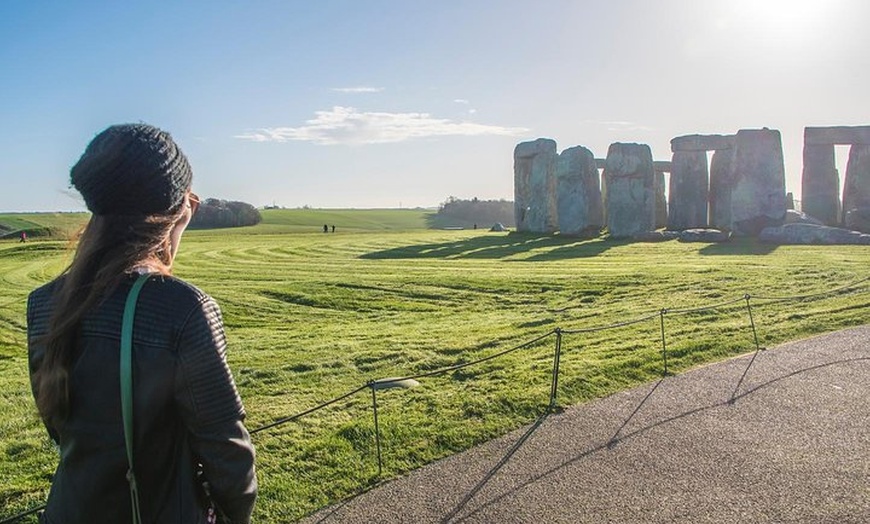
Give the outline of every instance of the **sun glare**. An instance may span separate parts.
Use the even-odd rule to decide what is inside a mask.
[[[735,18],[743,25],[761,30],[785,34],[799,34],[821,20],[835,3],[818,0],[730,0],[729,5]]]

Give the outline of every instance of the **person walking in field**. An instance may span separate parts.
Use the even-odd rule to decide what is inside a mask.
[[[27,236],[26,231],[22,231],[21,230],[19,243],[25,243],[27,240]]]
[[[71,171],[71,184],[80,192],[92,215],[81,237],[71,264],[59,277],[30,293],[27,306],[27,333],[30,377],[37,408],[52,440],[60,446],[60,459],[40,522],[69,524],[168,523],[216,523],[218,516],[232,523],[250,523],[256,497],[255,452],[243,421],[246,415],[226,359],[226,342],[220,310],[214,300],[196,287],[172,276],[172,267],[183,234],[200,202],[191,190],[192,170],[185,156],[167,132],[145,124],[114,125],[95,136]],[[132,400],[122,402],[122,392],[131,391]],[[121,344],[132,327],[131,345]],[[207,479],[210,490],[206,496],[201,476]]]

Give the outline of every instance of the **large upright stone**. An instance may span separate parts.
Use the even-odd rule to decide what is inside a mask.
[[[518,144],[514,150],[515,203],[515,218],[518,232],[551,233],[557,230],[557,219],[555,166],[557,161],[556,142],[551,139],[542,138]]]
[[[557,192],[557,210],[559,231],[565,235],[586,236],[598,234],[603,225],[602,201],[598,170],[592,152],[585,147],[577,146],[564,150],[558,157],[556,168]]]
[[[811,145],[805,143],[803,151],[802,194],[801,202],[803,212],[822,221],[826,225],[833,226],[840,222],[839,212],[839,197],[840,191],[838,174],[835,164],[835,154],[834,145]],[[805,136],[810,129],[806,129]]]
[[[733,184],[731,198],[731,230],[738,234],[755,236],[765,227],[782,225],[786,214],[784,165],[781,138],[779,131],[765,128],[760,130],[741,130],[736,134],[734,153],[731,170]]]
[[[682,230],[698,228],[703,228],[707,226],[708,174],[707,156],[706,151],[678,151],[673,154],[669,188],[669,199],[668,230]]]
[[[610,235],[616,238],[626,238],[638,233],[653,230],[655,226],[655,174],[651,151],[647,144],[613,143],[609,148],[604,173],[606,184],[606,220]]]
[[[853,145],[850,150],[844,185],[843,206],[843,217],[844,223],[846,214],[853,210],[870,207],[870,145]]]
[[[712,227],[722,230],[731,230],[731,207],[732,179],[731,167],[734,151],[728,149],[715,151],[710,162],[709,207],[709,223]]]

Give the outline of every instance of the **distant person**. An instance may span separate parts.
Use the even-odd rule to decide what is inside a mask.
[[[473,229],[476,230],[478,229],[478,227],[476,223],[473,224]]]
[[[324,224],[323,227],[323,233],[328,233],[329,229],[327,224]]]
[[[21,231],[20,235],[20,239],[19,243],[25,243],[27,240],[27,236],[26,231]]]
[[[205,502],[203,484],[197,480],[199,465],[209,484],[211,503],[233,523],[250,523],[257,492],[254,449],[244,422],[245,412],[226,360],[226,340],[220,311],[214,299],[170,273],[183,233],[200,203],[191,190],[192,170],[184,154],[166,132],[143,123],[112,126],[95,136],[71,171],[70,182],[81,194],[92,215],[83,232],[71,264],[59,277],[30,293],[27,306],[27,334],[30,380],[38,411],[52,440],[60,447],[60,457],[40,523],[128,523],[137,512],[145,523],[202,523],[215,521],[215,508]],[[120,350],[125,303],[134,284],[143,284],[133,319],[131,363],[132,373],[132,430],[127,434],[122,415]],[[132,461],[128,461],[125,434],[132,436]],[[138,486],[138,512],[133,503],[133,478]]]
[[[337,226],[333,225],[331,227],[331,232],[334,233],[335,233],[335,229],[336,227]]]

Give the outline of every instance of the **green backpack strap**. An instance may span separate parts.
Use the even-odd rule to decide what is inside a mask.
[[[131,288],[127,297],[122,322],[120,364],[120,377],[122,414],[128,467],[127,478],[130,488],[133,519],[133,524],[141,524],[138,489],[134,472],[133,451],[133,420],[132,377],[132,338],[136,304],[140,292],[150,275],[144,274],[137,279]]]

